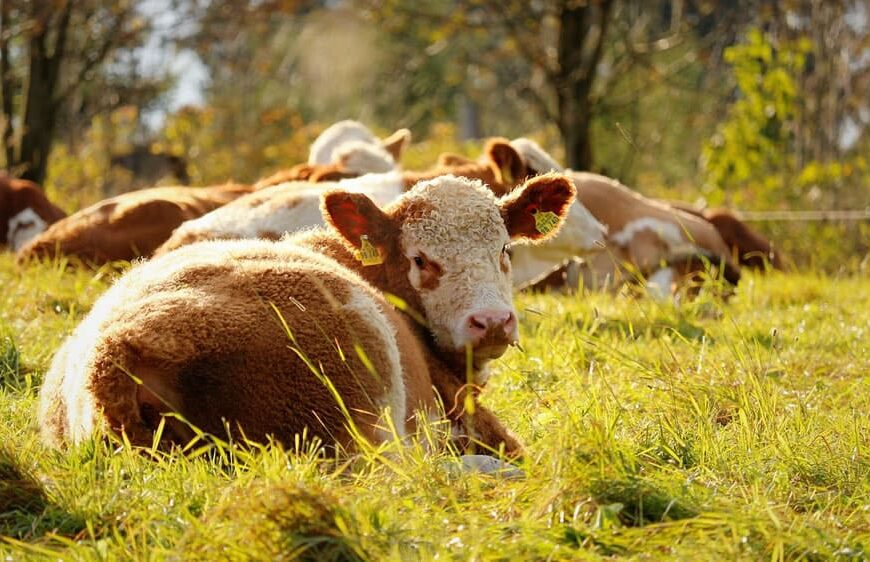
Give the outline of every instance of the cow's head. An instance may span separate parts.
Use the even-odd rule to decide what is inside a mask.
[[[62,211],[50,203],[37,185],[25,180],[18,180],[0,177],[0,244],[6,244],[12,251],[17,251],[27,242],[42,232],[50,225],[64,216]]]
[[[558,175],[545,175],[530,180],[507,196],[498,198],[481,182],[448,175],[422,182],[383,210],[361,193],[331,192],[324,196],[323,209],[327,221],[359,253],[366,275],[382,290],[396,295],[422,315],[440,351],[455,359],[464,359],[467,346],[472,349],[475,366],[479,368],[487,361],[500,356],[518,338],[516,314],[512,302],[511,266],[507,251],[510,242],[537,242],[548,238],[557,232],[574,198],[573,184],[568,178]]]

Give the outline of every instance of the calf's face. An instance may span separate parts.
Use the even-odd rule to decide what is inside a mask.
[[[358,252],[363,264],[381,268],[395,279],[384,282],[398,297],[418,309],[439,348],[448,353],[464,353],[470,346],[476,367],[501,355],[518,337],[516,313],[512,303],[511,267],[507,249],[509,243],[543,240],[555,234],[573,200],[574,190],[572,182],[564,176],[546,175],[532,179],[506,197],[498,198],[481,182],[447,175],[420,183],[383,211],[360,193],[332,192],[324,196],[323,210],[327,220]]]

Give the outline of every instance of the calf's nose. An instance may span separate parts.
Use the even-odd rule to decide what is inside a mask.
[[[517,319],[513,311],[504,309],[487,309],[476,312],[468,317],[466,325],[466,330],[473,345],[490,336],[499,339],[506,339],[510,344],[517,338],[515,337]]]

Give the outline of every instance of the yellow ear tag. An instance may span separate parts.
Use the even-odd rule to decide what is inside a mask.
[[[378,248],[373,245],[369,240],[367,235],[362,235],[360,241],[361,245],[360,249],[355,252],[355,257],[365,266],[372,266],[382,264],[383,260]]]
[[[533,214],[535,221],[535,226],[539,233],[546,235],[557,227],[559,223],[559,217],[554,213],[550,211],[541,212],[536,210]]]

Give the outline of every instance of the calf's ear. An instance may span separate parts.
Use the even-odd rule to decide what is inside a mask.
[[[381,210],[371,199],[360,193],[350,193],[342,191],[332,191],[325,194],[322,200],[321,209],[326,222],[344,238],[353,248],[360,249],[363,244],[363,236],[372,244],[377,247],[385,247],[392,238],[398,234],[392,218]]]
[[[572,181],[567,176],[551,173],[530,179],[522,186],[500,200],[501,213],[511,239],[541,241],[555,235],[561,227],[568,213],[575,196],[575,188]]]
[[[489,140],[485,148],[485,154],[495,175],[497,182],[501,183],[506,193],[513,187],[525,179],[528,174],[527,168],[524,160],[520,154],[512,147],[507,139],[498,138]]]
[[[383,147],[394,159],[396,163],[399,163],[404,152],[411,143],[412,135],[411,131],[406,128],[403,128],[396,131],[381,141]]]

